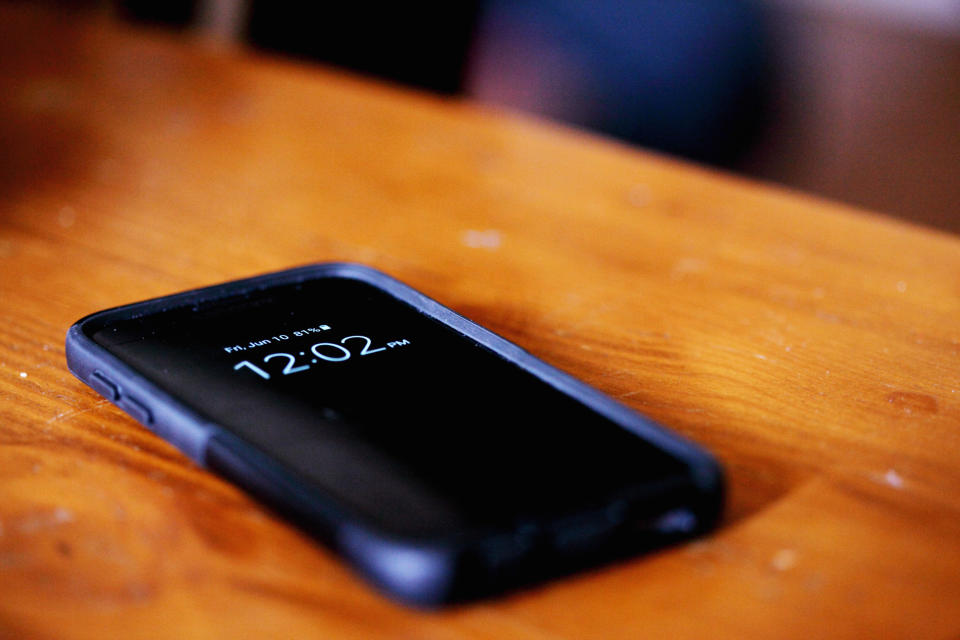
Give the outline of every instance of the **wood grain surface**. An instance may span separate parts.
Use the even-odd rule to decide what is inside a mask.
[[[125,30],[101,21],[14,5],[0,7],[0,638],[452,638],[557,640],[577,638],[960,638],[960,239],[707,171],[540,122],[379,85],[338,72],[219,50],[172,36]],[[239,491],[197,467],[71,376],[64,363],[63,336],[70,323],[96,309],[322,259],[359,261],[380,268],[713,450],[727,468],[732,492],[722,527],[702,540],[490,601],[433,614],[402,609],[371,591],[330,554]]]

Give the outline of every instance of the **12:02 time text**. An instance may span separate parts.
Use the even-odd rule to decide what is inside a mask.
[[[266,355],[262,360],[264,364],[276,359],[284,364],[279,375],[288,375],[308,370],[312,364],[317,364],[321,362],[342,362],[348,360],[355,355],[359,357],[367,356],[409,345],[409,340],[405,339],[390,341],[381,346],[375,346],[369,337],[361,335],[352,335],[341,339],[339,343],[331,342],[319,342],[314,344],[309,348],[310,356],[304,351],[298,352],[299,356],[309,358],[309,362],[298,363],[297,356],[291,353],[277,352]],[[248,360],[244,360],[233,366],[234,370],[246,369],[266,380],[271,379],[271,373],[253,363]],[[345,346],[349,341],[354,348],[353,352]]]

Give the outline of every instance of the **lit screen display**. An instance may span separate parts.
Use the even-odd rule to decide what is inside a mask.
[[[92,334],[94,340],[196,411],[260,449],[345,508],[397,534],[419,536],[445,535],[468,528],[504,527],[602,505],[621,492],[684,470],[683,464],[437,320],[363,281],[331,276],[297,284],[288,284],[196,306],[181,307],[111,325]]]

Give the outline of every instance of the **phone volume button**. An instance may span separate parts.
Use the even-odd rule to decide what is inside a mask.
[[[145,425],[151,425],[153,421],[153,417],[150,409],[137,400],[128,396],[123,396],[118,400],[117,405],[139,422]]]
[[[94,371],[91,375],[88,382],[91,387],[112,402],[116,402],[120,397],[119,387],[100,371]]]

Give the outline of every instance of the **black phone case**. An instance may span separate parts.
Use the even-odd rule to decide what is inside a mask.
[[[722,510],[724,487],[722,470],[710,454],[596,390],[387,275],[366,266],[344,263],[322,263],[212,286],[105,310],[85,317],[70,327],[65,341],[69,371],[142,424],[173,444],[198,463],[231,480],[336,550],[385,593],[405,603],[428,607],[481,597],[658,547],[712,529]],[[685,477],[653,486],[629,500],[620,498],[601,509],[550,522],[534,523],[514,531],[467,532],[442,539],[401,539],[345,512],[324,494],[302,484],[279,464],[230,432],[227,427],[209,422],[93,341],[88,334],[110,323],[186,305],[206,304],[221,298],[281,285],[328,277],[360,279],[444,324],[642,438],[685,462],[689,472]]]

